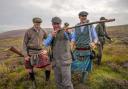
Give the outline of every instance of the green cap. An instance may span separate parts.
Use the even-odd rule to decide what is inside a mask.
[[[101,17],[100,20],[108,20],[104,17]]]
[[[81,11],[79,14],[79,16],[87,16],[88,14],[89,13],[85,11]]]
[[[34,17],[32,21],[34,22],[32,23],[42,23],[42,19],[38,17]]]
[[[64,24],[65,26],[69,26],[69,23],[65,22]]]
[[[63,21],[58,17],[53,17],[51,21],[53,23],[59,23],[59,24]]]

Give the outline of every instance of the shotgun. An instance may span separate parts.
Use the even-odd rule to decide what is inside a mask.
[[[22,57],[24,57],[23,53],[16,48],[17,47],[12,46],[8,49],[11,51]]]
[[[66,28],[67,29],[71,29],[83,26],[95,24],[101,23],[112,22],[116,20],[114,19],[106,19],[108,20],[103,20],[99,21],[91,22],[80,25],[78,25]]]

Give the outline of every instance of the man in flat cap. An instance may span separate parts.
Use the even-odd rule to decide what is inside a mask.
[[[53,28],[53,32],[52,33],[48,35],[47,39],[44,42],[44,43],[46,46],[50,45],[52,50],[52,63],[54,71],[56,83],[57,85],[57,89],[73,89],[73,85],[71,81],[71,65],[72,61],[70,49],[70,40],[69,36],[66,31],[62,28],[61,27],[61,22],[62,22],[60,18],[58,17],[53,17],[51,21],[52,23]]]
[[[111,42],[111,38],[109,37],[107,32],[106,29],[105,23],[99,23],[98,25],[97,23],[96,30],[98,36],[99,42],[99,43],[97,47],[98,47],[98,54],[97,58],[98,56],[97,64],[100,65],[101,63],[102,55],[103,51],[103,47],[105,43],[105,38],[109,39]],[[103,21],[101,20],[106,20],[106,18],[105,17],[101,17],[100,20]]]
[[[83,26],[75,28],[75,29],[72,35],[72,40],[71,40],[74,47],[74,55],[75,61],[73,61],[71,68],[73,69],[71,70],[75,72],[73,73],[79,73],[80,76],[81,74],[81,79],[80,79],[82,83],[83,83],[85,79],[86,79],[89,72],[91,71],[92,67],[91,49],[95,48],[95,44],[96,44],[98,39],[95,29],[92,25],[86,25],[88,26]],[[76,26],[79,25],[81,25],[89,22],[89,20],[87,20],[88,13],[86,11],[82,11],[78,14],[80,21]]]
[[[25,62],[25,67],[27,70],[29,74],[30,80],[33,80],[31,81],[35,82],[35,75],[34,74],[33,67],[37,66],[40,62],[39,58],[40,60],[40,55],[42,58],[41,54],[42,56],[41,52],[42,54],[42,50],[45,50],[44,46],[42,46],[42,40],[44,40],[45,39],[47,35],[45,31],[40,27],[42,26],[40,26],[42,22],[41,18],[35,17],[35,19],[34,17],[32,21],[33,23],[33,27],[32,27],[25,32],[25,34],[23,42],[23,50]],[[46,81],[48,81],[50,77],[50,68],[51,70],[50,66],[47,66],[45,71]],[[46,50],[45,53],[47,54]],[[35,84],[34,82],[34,87],[35,85]]]

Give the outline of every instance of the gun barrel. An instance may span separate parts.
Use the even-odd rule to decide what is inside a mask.
[[[24,57],[24,55],[16,48],[12,46],[12,47],[9,48],[9,50],[17,54],[22,57]]]
[[[102,23],[107,22],[111,22],[116,20],[114,19],[110,19],[106,20],[98,21],[87,23],[80,25],[75,26],[67,28],[67,29],[71,29],[83,26],[94,24]]]

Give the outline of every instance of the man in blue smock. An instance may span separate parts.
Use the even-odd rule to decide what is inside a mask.
[[[85,82],[83,81],[87,78],[88,72],[90,72],[92,68],[92,59],[90,58],[91,54],[91,49],[94,48],[95,48],[95,44],[97,43],[98,39],[97,34],[94,27],[92,26],[94,25],[86,25],[88,26],[84,26],[75,28],[75,30],[72,34],[72,38],[71,40],[74,47],[75,47],[74,54],[75,62],[74,60],[71,67],[73,72],[76,73],[74,72],[79,72],[81,75],[81,82]],[[79,13],[79,17],[80,21],[77,25],[81,25],[87,23],[88,23],[87,17],[88,13],[85,11],[83,11]]]

